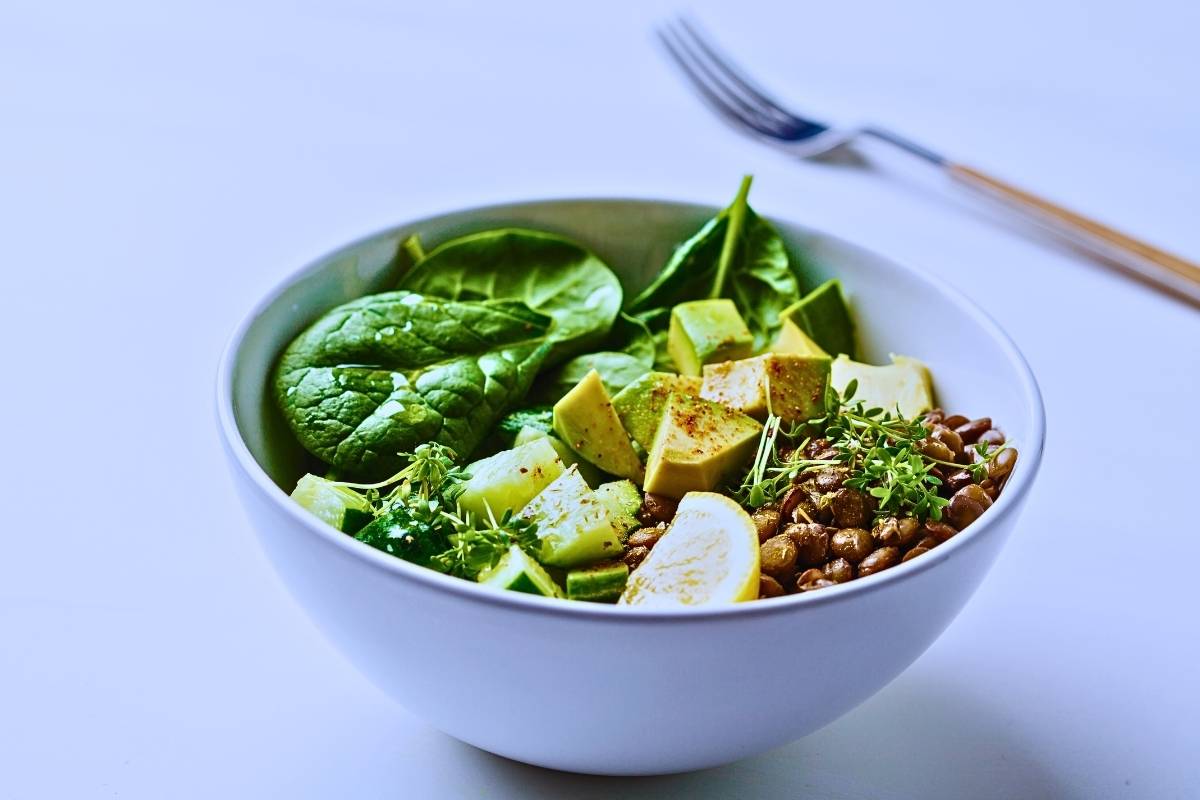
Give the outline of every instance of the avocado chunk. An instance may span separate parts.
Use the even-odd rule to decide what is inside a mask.
[[[756,357],[705,366],[701,397],[730,407],[760,420],[765,420],[769,411],[787,422],[804,421],[821,416],[825,408],[825,397],[829,381],[831,359],[827,356],[810,356],[771,353]]]
[[[642,494],[629,479],[600,484],[594,491],[596,497],[608,510],[610,520],[622,538],[639,525],[636,516],[642,503]]]
[[[686,376],[652,370],[625,387],[613,397],[613,406],[621,422],[629,434],[642,448],[649,450],[668,397],[672,392],[699,397],[703,380],[697,376]]]
[[[524,508],[522,516],[537,523],[537,534],[542,543],[539,559],[543,564],[566,568],[619,557],[624,548],[606,507],[595,495],[580,475],[577,467],[572,466]]]
[[[827,353],[790,319],[782,319],[781,330],[769,349],[773,353],[829,357]]]
[[[932,378],[927,367],[922,361],[904,356],[891,355],[891,365],[877,366],[859,363],[841,355],[832,362],[831,385],[839,392],[844,392],[851,380],[857,380],[857,387],[850,403],[862,402],[866,408],[878,407],[893,413],[897,411],[903,418],[911,418],[933,408]]]
[[[749,460],[755,451],[762,426],[751,417],[716,402],[672,393],[650,450],[644,487],[645,492],[679,498],[692,491],[709,491],[721,485]]]
[[[607,473],[640,481],[644,475],[644,468],[618,416],[597,372],[594,368],[573,388],[553,406],[553,429],[567,445],[584,459]]]
[[[534,440],[470,464],[465,469],[470,475],[459,498],[460,506],[473,514],[485,518],[489,511],[498,518],[507,510],[519,511],[563,473],[564,465],[548,437]]]
[[[668,352],[682,375],[700,376],[702,365],[747,357],[753,354],[753,337],[732,300],[722,298],[685,302],[672,308],[668,331]]]
[[[562,597],[563,593],[544,568],[514,543],[494,567],[479,574],[476,580],[481,584],[493,586],[502,589],[550,597]]]
[[[624,591],[629,574],[628,566],[621,561],[597,564],[590,567],[572,570],[566,574],[566,582],[567,598],[575,600],[615,603]]]
[[[831,354],[845,354],[853,358],[856,352],[854,327],[839,281],[835,279],[823,283],[803,298],[781,312],[780,319],[790,320],[825,352]]]

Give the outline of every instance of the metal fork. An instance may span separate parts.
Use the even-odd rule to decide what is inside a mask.
[[[956,182],[998,200],[1036,224],[1112,266],[1200,308],[1200,265],[1162,250],[964,164],[957,163],[930,149],[879,126],[834,127],[795,113],[773,99],[727,57],[685,17],[664,24],[657,32],[668,54],[707,104],[735,128],[801,158],[815,158],[865,138],[884,142],[933,164]]]

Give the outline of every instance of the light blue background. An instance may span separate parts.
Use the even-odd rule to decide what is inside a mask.
[[[0,463],[0,797],[535,797],[1194,798],[1200,784],[1195,410],[1200,396],[1200,315],[1010,225],[915,165],[881,152],[875,170],[797,163],[727,131],[682,88],[647,33],[676,3],[429,3],[9,3],[0,14],[0,195],[4,456]],[[527,197],[617,194],[725,202],[743,171],[756,173],[755,206],[840,235],[939,275],[983,302],[1024,348],[1045,389],[1051,431],[1043,474],[1020,529],[981,591],[944,637],[898,681],[846,718],[794,745],[718,771],[645,781],[584,780],[509,763],[451,741],[399,710],[342,662],[284,594],[253,541],[227,480],[212,421],[212,381],[219,349],[238,318],[285,272],[348,239],[403,219],[467,205]],[[1195,40],[1200,18],[1193,3],[946,3],[695,3],[700,17],[780,93],[834,120],[876,120],[1184,254],[1200,259],[1200,61]],[[763,664],[763,680],[782,680],[788,664]]]

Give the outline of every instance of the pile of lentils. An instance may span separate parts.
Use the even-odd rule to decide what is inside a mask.
[[[986,476],[977,483],[969,470],[938,466],[933,471],[942,481],[939,493],[948,500],[940,521],[909,516],[878,516],[874,498],[867,493],[842,485],[847,476],[843,468],[833,467],[802,473],[777,502],[750,512],[760,540],[761,572],[759,594],[760,599],[817,590],[880,572],[928,552],[974,522],[998,498],[1016,463],[1018,451],[1008,446],[990,461]],[[994,448],[1005,444],[1004,434],[993,426],[990,418],[969,419],[960,415],[947,416],[938,408],[923,417],[930,436],[922,442],[922,452],[934,459],[968,465],[979,456],[972,445],[983,442]],[[640,565],[676,515],[677,500],[647,493],[637,518],[642,527],[629,535],[623,559],[632,572]],[[832,459],[836,454],[825,439],[809,441],[804,455],[811,459]]]

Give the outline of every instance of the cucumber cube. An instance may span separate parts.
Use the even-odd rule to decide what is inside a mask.
[[[642,496],[636,486],[628,479],[601,484],[595,491],[595,496],[608,510],[610,519],[619,534],[623,536],[638,526],[636,515],[642,504]]]
[[[581,474],[590,486],[599,484],[603,475],[598,468],[583,460],[560,439],[551,433],[538,427],[526,426],[519,431],[514,440],[514,446],[524,444],[542,438],[547,438],[558,454],[563,463],[564,469],[573,465],[578,465]]]
[[[355,533],[373,519],[373,513],[364,496],[350,488],[311,474],[306,474],[298,482],[291,496],[297,503],[325,522],[345,533]]]
[[[518,545],[512,545],[502,557],[495,567],[480,574],[477,579],[479,583],[503,589],[549,597],[563,597],[562,592],[545,569],[527,554]]]
[[[628,566],[621,562],[609,562],[568,572],[566,579],[567,599],[597,602],[606,602],[615,603],[624,591],[629,574]]]
[[[572,466],[526,506],[522,512],[523,516],[536,522],[538,526],[537,533],[543,544],[539,559],[544,564],[566,568],[617,557],[624,550],[619,535],[610,518],[608,510],[582,478],[576,466]]]
[[[486,518],[489,510],[498,519],[506,510],[519,511],[563,473],[562,460],[548,438],[539,438],[467,465],[466,470],[471,476],[467,481],[459,501],[464,509],[479,517]]]

